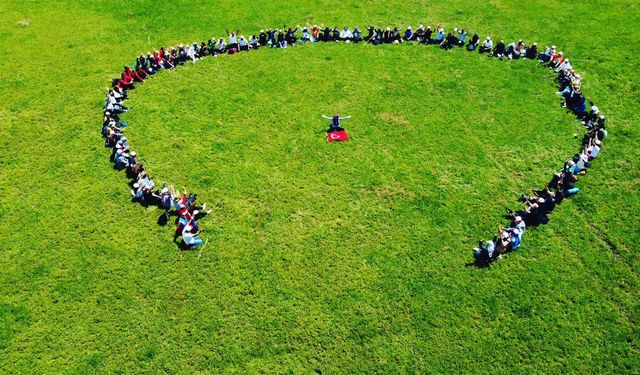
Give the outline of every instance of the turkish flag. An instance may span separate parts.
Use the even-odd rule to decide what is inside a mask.
[[[342,130],[342,131],[331,132],[327,133],[327,140],[328,142],[341,141],[345,141],[349,140],[349,137],[346,131]]]

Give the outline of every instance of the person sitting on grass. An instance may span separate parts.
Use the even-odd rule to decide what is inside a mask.
[[[129,159],[130,155],[125,152],[124,150],[118,149],[115,153],[114,158],[115,168],[118,170],[122,170],[128,167],[129,167]]]
[[[202,230],[195,230],[192,225],[186,225],[182,232],[182,238],[186,245],[190,246],[192,248],[196,248],[202,245],[206,245],[206,243],[200,238],[200,234],[204,231]]]
[[[255,35],[251,35],[249,39],[249,46],[250,48],[255,50],[259,49],[260,45],[260,44],[257,37]]]
[[[304,44],[311,41],[311,34],[308,29],[308,27],[304,27],[302,30],[301,42]]]
[[[442,43],[445,39],[445,30],[441,27],[439,27],[437,31],[436,37],[434,39],[434,44],[436,44],[441,45]]]
[[[465,45],[468,34],[464,29],[459,29],[458,31],[457,40],[458,38],[457,44],[459,47],[463,47]]]
[[[348,27],[345,26],[343,30],[340,32],[340,36],[339,39],[347,43],[353,41],[353,34]]]
[[[337,28],[339,27],[334,27],[334,29],[332,31],[332,41],[339,42],[340,40],[340,30]]]
[[[499,58],[501,61],[504,57],[506,48],[505,44],[503,40],[499,41],[501,42],[498,42],[492,52],[491,56]]]
[[[454,33],[450,32],[442,42],[440,45],[441,49],[448,50],[452,48],[458,44],[458,39],[455,35]]]
[[[548,63],[551,59],[556,53],[556,47],[557,46],[553,45],[550,47],[546,47],[544,52],[538,55],[538,58],[541,64]]]
[[[493,42],[489,36],[487,36],[485,40],[482,44],[479,49],[479,53],[490,53],[493,47]]]
[[[230,32],[227,28],[226,32],[229,38],[228,49],[232,49],[235,48],[237,52],[238,48],[238,38],[237,34],[241,31],[239,29],[234,33],[235,32]]]
[[[493,240],[486,241],[484,244],[482,240],[479,243],[478,247],[473,248],[473,254],[476,260],[483,262],[488,262],[494,260],[495,247],[497,242],[497,236],[495,236]]]
[[[130,90],[135,88],[134,85],[134,79],[132,75],[125,70],[121,75],[121,77],[117,84],[118,85],[126,90]]]
[[[503,229],[504,233],[508,233],[509,237],[510,250],[515,250],[519,248],[521,244],[522,237],[522,233],[518,228],[514,227],[509,227],[511,228],[505,228]]]
[[[424,41],[425,31],[424,27],[421,23],[418,28],[414,34],[414,40],[415,40],[419,43]]]
[[[340,117],[339,113],[335,113],[332,118],[324,115],[321,116],[324,118],[331,121],[330,127],[327,131],[328,133],[340,131],[344,131],[344,130],[341,126],[341,121],[347,120],[351,118],[351,116],[344,117]]]
[[[524,58],[529,59],[536,59],[536,58],[538,54],[537,45],[538,44],[534,42],[530,47],[526,49],[526,52]]]
[[[410,26],[409,25],[405,31],[403,38],[406,41],[412,41],[416,39],[415,35],[412,30],[412,27]]]
[[[468,51],[474,51],[477,47],[479,43],[479,35],[476,33],[475,33],[470,40],[466,48],[467,48]]]
[[[599,154],[601,150],[602,146],[602,142],[596,138],[592,138],[585,150],[588,157],[588,160],[591,161],[595,159]]]
[[[357,27],[355,27],[353,33],[353,42],[355,43],[359,43],[362,39],[362,37],[360,29]]]
[[[247,40],[246,40],[244,36],[240,36],[238,43],[240,52],[241,51],[249,51],[249,44]]]
[[[432,37],[433,33],[431,26],[428,26],[425,30],[424,34],[423,43],[428,45],[433,43]]]
[[[217,44],[217,51],[216,51],[218,54],[222,54],[226,53],[227,49],[227,45],[224,39],[222,38],[220,38]]]
[[[313,27],[311,27],[311,37],[310,41],[313,42],[318,42],[319,40],[321,28],[316,25],[313,25]]]
[[[190,60],[194,63],[198,60],[198,56],[197,58],[196,53],[197,43],[195,43],[191,45],[186,49],[186,60]]]
[[[277,47],[280,48],[287,48],[287,44],[286,37],[283,31],[284,30],[279,30],[277,36]]]

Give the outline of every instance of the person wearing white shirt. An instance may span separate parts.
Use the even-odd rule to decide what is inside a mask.
[[[593,139],[590,145],[587,149],[587,152],[589,156],[589,160],[592,160],[596,158],[601,150],[602,144],[601,140]]]
[[[233,48],[238,49],[238,42],[237,33],[239,33],[239,30],[236,31],[236,33],[231,32],[230,33],[228,29],[226,32],[227,32],[229,38],[229,42],[228,47],[229,49]]]
[[[191,60],[194,64],[195,63],[197,59],[196,56],[196,51],[194,45],[190,45],[187,50],[187,59]]]
[[[558,67],[555,71],[556,73],[560,73],[562,71],[572,70],[572,66],[570,64],[569,59],[565,59]]]
[[[239,43],[239,50],[242,51],[247,51],[249,50],[249,46],[248,42],[245,38],[244,36],[240,36]]]
[[[485,39],[485,40],[481,45],[479,49],[479,53],[490,53],[493,47],[493,42],[489,36]]]
[[[342,41],[349,42],[353,40],[353,35],[349,28],[345,27],[344,28],[340,33],[340,40]]]

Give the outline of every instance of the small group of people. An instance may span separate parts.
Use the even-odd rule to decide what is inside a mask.
[[[197,219],[211,213],[211,210],[206,211],[206,203],[200,207],[196,205],[197,194],[188,194],[186,189],[182,195],[171,186],[163,185],[160,189],[156,189],[156,185],[137,157],[137,153],[130,148],[125,132],[127,123],[120,120],[120,115],[128,111],[124,103],[128,96],[126,91],[134,89],[137,83],[141,83],[161,69],[170,69],[191,59],[188,53],[186,59],[179,57],[184,49],[181,44],[177,49],[172,48],[171,51],[178,51],[175,55],[170,51],[167,55],[163,54],[161,59],[157,60],[151,55],[150,59],[142,55],[136,59],[135,68],[125,66],[120,78],[112,80],[112,88],[108,91],[104,107],[103,115],[102,134],[105,139],[105,147],[112,148],[111,159],[116,170],[125,170],[127,175],[131,180],[131,190],[132,200],[147,206],[152,205],[163,209],[165,217],[177,216],[174,241],[182,237],[182,243],[188,248],[203,248],[206,243],[201,237],[202,230],[198,224]],[[158,64],[151,64],[150,60],[154,61]]]
[[[562,106],[577,117],[586,128],[586,133],[583,139],[581,150],[565,162],[561,170],[553,174],[550,180],[542,190],[535,190],[529,195],[523,194],[520,199],[524,206],[522,210],[517,211],[507,208],[507,215],[511,220],[510,226],[506,228],[500,228],[499,233],[491,240],[485,242],[481,241],[478,247],[473,249],[473,254],[477,261],[487,263],[500,258],[503,253],[514,250],[520,247],[522,236],[527,225],[547,224],[548,216],[563,199],[577,194],[580,190],[575,184],[581,176],[585,175],[593,160],[597,158],[603,147],[603,140],[607,136],[606,117],[601,113],[599,108],[581,94],[581,77],[574,70],[569,61],[561,51],[557,51],[555,46],[550,46],[537,56],[541,65],[554,70],[558,75],[558,84],[560,89],[556,94],[564,99]],[[527,50],[525,46],[525,55]]]

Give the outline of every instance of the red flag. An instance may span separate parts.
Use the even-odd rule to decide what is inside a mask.
[[[327,140],[328,142],[341,141],[345,141],[349,140],[349,137],[346,131],[342,130],[342,131],[331,132],[327,133]]]

